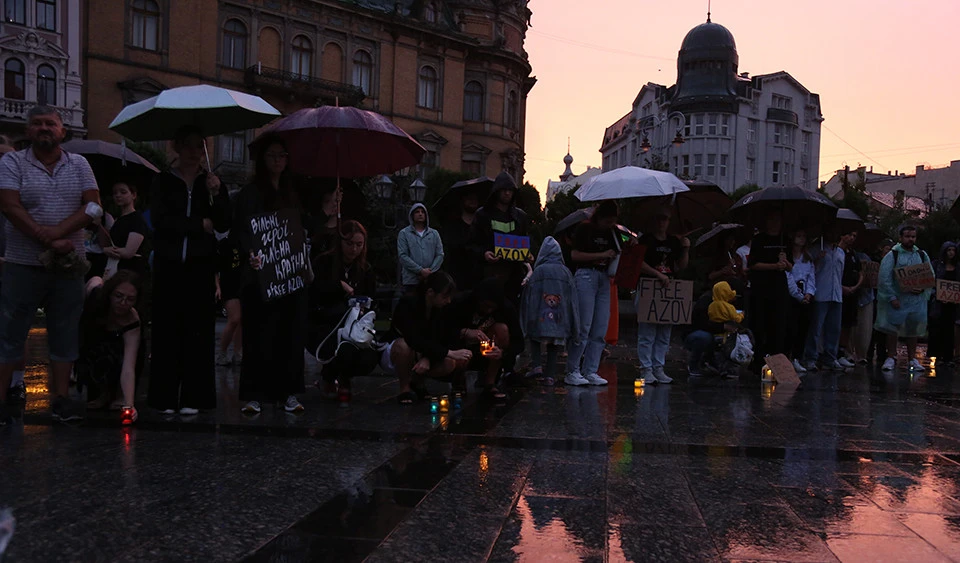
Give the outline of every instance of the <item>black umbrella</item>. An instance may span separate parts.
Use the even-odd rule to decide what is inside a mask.
[[[875,223],[865,223],[864,227],[859,234],[856,243],[856,247],[861,250],[867,252],[873,252],[887,236]]]
[[[743,225],[736,223],[716,224],[712,229],[701,236],[696,241],[695,246],[699,247],[712,241],[721,240],[726,237],[726,233],[734,233],[739,244],[748,238],[746,231]]]
[[[476,193],[481,206],[482,206],[488,197],[494,183],[494,179],[484,176],[476,178],[458,182],[452,185],[438,200],[434,205],[434,209],[442,213],[459,208],[459,201],[461,196],[471,192]]]
[[[837,228],[837,232],[841,233],[854,231],[863,232],[865,223],[854,211],[846,208],[838,208],[836,214],[834,224]]]
[[[576,210],[559,221],[554,231],[554,235],[558,235],[569,229],[570,229],[583,222],[590,219],[593,215],[595,211],[595,207],[589,207]]]
[[[153,175],[159,173],[158,169],[148,160],[131,150],[120,145],[96,140],[71,140],[60,145],[66,151],[83,155],[88,161],[101,188],[107,190],[111,189],[113,184],[119,181],[135,182],[140,188],[147,188]]]
[[[643,206],[635,216],[630,218],[647,229],[657,214],[663,210],[669,210],[670,214],[669,233],[680,235],[688,235],[701,228],[708,228],[722,218],[733,203],[729,196],[717,185],[710,182],[700,181],[684,181],[690,191],[677,193],[672,196],[663,196],[651,199],[648,205]]]
[[[836,217],[837,207],[831,200],[821,193],[795,186],[793,187],[769,187],[748,194],[735,203],[729,210],[729,214],[735,221],[751,227],[764,228],[766,216],[772,212],[778,212],[782,215],[784,232],[799,228],[810,230],[820,229]]]

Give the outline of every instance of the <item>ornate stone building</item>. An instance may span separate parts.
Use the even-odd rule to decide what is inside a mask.
[[[90,0],[86,46],[88,123],[91,138],[119,140],[106,126],[124,105],[152,96],[164,88],[197,83],[209,83],[260,94],[284,113],[321,104],[356,105],[381,112],[422,143],[428,151],[419,171],[424,174],[437,167],[493,176],[505,169],[523,178],[526,96],[535,83],[523,44],[531,15],[526,0],[176,0],[123,0],[123,10],[117,9],[118,0]],[[218,138],[215,155],[225,168],[247,169],[246,147],[254,132]]]
[[[0,100],[0,132],[15,139],[23,137],[26,112],[38,103],[44,103],[57,108],[69,132],[76,136],[84,134],[84,113],[81,106],[82,22],[81,12],[84,2],[79,0],[6,0],[3,3],[4,17],[0,24],[0,68],[3,74],[3,91]]]

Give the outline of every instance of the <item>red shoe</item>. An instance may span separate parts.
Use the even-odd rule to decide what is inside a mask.
[[[344,386],[340,386],[337,398],[340,406],[344,407],[348,406],[351,401],[352,395],[351,388]]]
[[[121,423],[125,426],[134,424],[138,418],[138,413],[135,407],[129,406],[123,406],[121,409]]]

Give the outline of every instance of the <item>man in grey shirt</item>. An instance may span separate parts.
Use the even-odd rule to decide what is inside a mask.
[[[23,359],[24,345],[37,308],[43,305],[46,311],[50,354],[50,384],[53,418],[64,421],[82,418],[82,406],[69,401],[69,380],[73,365],[79,354],[79,322],[84,300],[84,284],[82,275],[66,274],[49,269],[41,263],[39,255],[49,250],[60,257],[74,252],[83,256],[83,229],[102,214],[97,185],[88,162],[81,156],[62,151],[60,146],[65,134],[61,117],[53,107],[39,105],[28,111],[26,132],[32,148],[6,154],[0,161],[0,209],[6,217],[4,263],[0,288],[0,426],[10,422],[6,399],[13,371]]]

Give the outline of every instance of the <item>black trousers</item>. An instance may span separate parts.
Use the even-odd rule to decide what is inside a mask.
[[[956,309],[953,305],[940,303],[940,313],[938,317],[929,319],[928,357],[937,357],[938,363],[953,361],[954,357],[954,342]]]
[[[788,356],[792,359],[802,360],[810,321],[812,304],[805,305],[797,301],[791,297],[789,303],[789,315],[786,326],[786,347],[789,352]]]
[[[155,257],[153,298],[152,359],[148,403],[160,410],[186,408],[211,409],[216,407],[216,391],[214,357],[215,331],[214,306],[215,290],[213,259],[188,259],[186,263]]]
[[[239,397],[243,401],[281,401],[292,395],[304,392],[304,354],[306,322],[306,290],[269,302],[262,301],[260,285],[253,283],[245,285],[240,294],[243,334],[244,360],[241,369]]]
[[[756,367],[761,366],[766,355],[773,355],[789,352],[786,344],[789,304],[790,297],[785,285],[781,288],[765,287],[752,287],[750,311],[747,322],[754,335],[756,346],[754,363]]]
[[[322,377],[325,382],[331,382],[338,381],[341,386],[349,386],[352,378],[356,376],[366,376],[373,372],[380,362],[382,352],[371,349],[361,349],[349,343],[344,343],[340,348],[335,358],[322,368]]]

